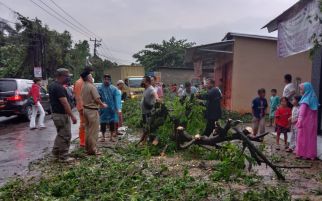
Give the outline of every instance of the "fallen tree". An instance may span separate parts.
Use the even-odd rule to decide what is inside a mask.
[[[310,166],[286,166],[276,165],[271,162],[252,142],[261,142],[265,136],[269,134],[268,132],[261,135],[257,136],[252,135],[251,129],[247,128],[241,130],[237,127],[242,121],[228,119],[226,122],[225,126],[221,127],[217,122],[214,131],[209,137],[197,135],[193,136],[187,133],[181,125],[177,127],[174,133],[174,139],[176,143],[178,149],[185,149],[193,145],[198,145],[204,148],[209,149],[221,149],[220,143],[235,141],[236,140],[241,141],[242,145],[242,154],[244,154],[246,149],[248,149],[251,157],[255,160],[258,165],[260,165],[263,163],[270,167],[274,172],[279,180],[285,180],[284,176],[278,168],[310,168]],[[251,169],[251,161],[250,165],[249,169]]]

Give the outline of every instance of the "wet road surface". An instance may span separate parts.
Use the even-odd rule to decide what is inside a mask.
[[[56,135],[56,130],[53,122],[51,119],[51,115],[47,115],[45,123],[48,128],[41,130],[38,129],[34,130],[29,130],[29,122],[25,122],[16,117],[10,117],[8,118],[0,117],[0,186],[2,186],[10,177],[18,175],[23,175],[28,169],[28,164],[33,161],[42,158],[51,151]],[[72,126],[72,139],[78,138],[78,124]],[[78,116],[77,113],[73,112]]]

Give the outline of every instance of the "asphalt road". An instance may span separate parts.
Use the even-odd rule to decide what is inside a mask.
[[[29,130],[29,122],[25,122],[14,116],[8,118],[0,117],[0,186],[2,185],[10,179],[10,177],[18,175],[23,175],[28,169],[28,164],[32,161],[42,158],[51,151],[56,134],[56,130],[50,115],[47,115],[45,123],[47,128],[43,130]],[[78,124],[72,126],[72,140],[78,137]],[[75,111],[75,116],[77,113]]]

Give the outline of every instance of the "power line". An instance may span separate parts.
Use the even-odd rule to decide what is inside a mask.
[[[95,37],[96,38],[100,38],[102,41],[102,37],[100,37],[93,32],[76,19],[72,16],[65,10],[60,6],[53,0],[50,0],[52,3],[53,4],[61,11],[72,20],[78,24],[79,26],[77,26],[79,30],[80,28],[84,33],[86,29],[86,33],[91,35],[92,33]],[[107,44],[103,41],[102,44],[102,48],[106,49],[109,55],[113,56],[115,58],[109,48]],[[71,22],[64,17],[63,18],[66,20],[71,23]],[[94,43],[94,53],[96,49]],[[40,2],[45,3],[41,0],[38,1],[42,1]],[[62,17],[62,16],[60,14],[58,15]],[[72,23],[75,27],[76,25]],[[53,10],[52,8],[49,9]],[[47,5],[46,5],[47,7],[49,6]],[[55,13],[57,13],[56,10]],[[80,25],[82,27],[79,27]],[[95,56],[95,53],[94,54]]]
[[[94,42],[94,57],[98,56],[97,55],[97,47],[101,46],[101,44],[102,40],[100,40],[102,39],[98,40],[96,38],[93,40],[90,38],[91,39],[89,40]]]
[[[119,59],[112,57],[107,56],[98,52],[97,54],[100,56],[101,56],[109,60],[121,61],[122,62],[128,63],[132,63],[132,61],[121,59]]]
[[[4,3],[0,1],[0,5],[1,4],[5,7],[11,11],[16,14],[18,14],[18,12],[14,10]]]
[[[97,35],[93,32],[90,30],[80,22],[72,16],[67,12],[53,0],[50,0],[53,4],[65,14],[69,17],[75,22],[86,30],[90,33],[94,35],[95,37],[99,38],[101,37],[97,37]]]
[[[81,34],[87,38],[88,38],[88,36],[81,32],[80,32],[72,27],[68,24],[53,14],[38,4],[32,0],[30,0],[31,2],[44,11],[48,14],[61,22],[67,26],[71,28],[77,32]]]
[[[89,34],[85,31],[80,28],[76,25],[71,22],[55,10],[49,6],[41,0],[37,0],[39,1],[48,8],[52,11],[57,15],[67,22],[72,26],[78,30],[79,31],[87,35],[88,36],[92,35],[90,34]]]
[[[32,0],[29,0],[33,3],[38,7],[40,8],[48,14],[55,18],[69,27],[86,37],[91,38],[91,35],[97,36],[97,35],[81,23],[67,12],[53,0],[50,0],[56,7],[71,19],[76,22],[80,26],[76,25],[65,17],[63,16],[57,11],[53,8],[47,4],[42,0],[37,0],[39,1],[45,6],[52,11],[51,12],[46,9],[38,4]],[[107,44],[103,41],[102,40],[102,45],[101,47],[105,49],[111,57],[109,58],[114,58],[114,60],[122,60],[115,57],[114,56],[110,50]],[[56,15],[55,15],[52,13],[53,11]],[[97,38],[103,38],[98,36]],[[68,22],[69,24],[66,23]]]

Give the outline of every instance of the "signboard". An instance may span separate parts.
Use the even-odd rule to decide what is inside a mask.
[[[303,6],[297,13],[293,13],[292,17],[288,18],[287,20],[283,21],[278,24],[278,55],[281,57],[285,57],[309,50],[314,47],[314,40],[312,40],[312,36],[316,35],[321,40],[322,29],[322,25],[319,20],[322,20],[322,16],[319,5],[319,0],[312,0]]]
[[[42,67],[34,67],[34,77],[41,78],[42,78]]]

